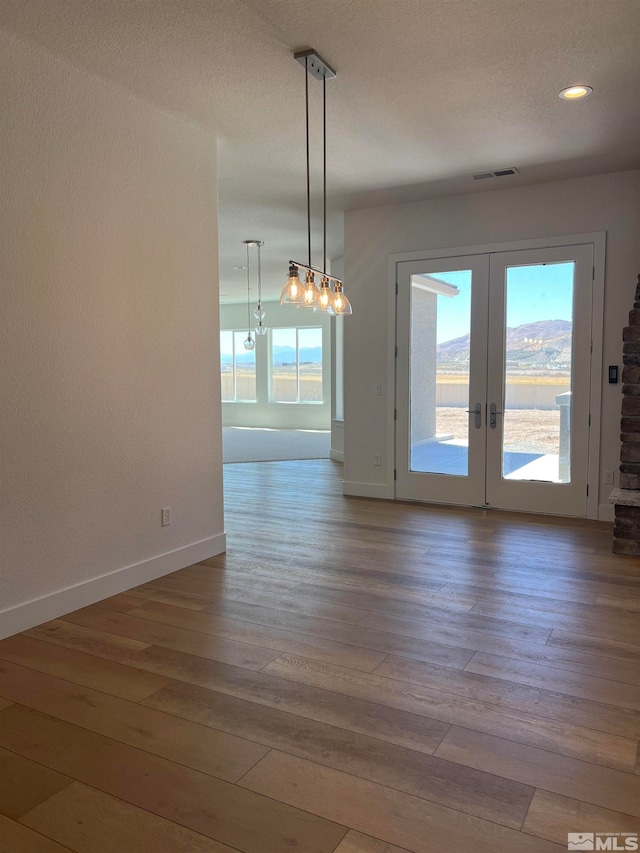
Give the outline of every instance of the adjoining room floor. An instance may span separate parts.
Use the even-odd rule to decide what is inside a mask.
[[[0,837],[6,850],[51,853],[236,853],[558,853],[567,849],[567,832],[637,832],[640,828],[640,568],[637,560],[611,555],[611,525],[514,514],[343,498],[340,465],[325,460],[225,466],[227,553],[0,642]]]
[[[224,427],[223,432],[223,462],[228,463],[316,459],[329,459],[331,440],[330,430],[291,430],[236,427]]]

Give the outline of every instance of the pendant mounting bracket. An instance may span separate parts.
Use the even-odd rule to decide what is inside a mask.
[[[337,76],[335,70],[313,49],[306,50],[294,53],[294,58],[304,67],[306,67],[309,73],[318,80],[335,78]]]

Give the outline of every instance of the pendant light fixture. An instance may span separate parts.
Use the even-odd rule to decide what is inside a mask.
[[[266,334],[267,328],[264,323],[267,313],[263,310],[262,303],[261,259],[261,249],[264,245],[264,241],[254,240],[243,241],[246,247],[247,259],[247,268],[248,290],[250,286],[250,255],[249,248],[257,248],[257,288],[258,294],[257,303],[253,315],[257,322],[255,329],[256,336],[261,336]]]
[[[327,214],[326,189],[326,80],[336,77],[335,71],[319,55],[314,49],[294,53],[294,57],[305,69],[306,160],[307,235],[308,249],[308,264],[289,260],[289,275],[280,295],[280,304],[293,304],[299,307],[307,307],[337,315],[352,314],[352,309],[348,299],[344,294],[342,281],[326,272],[327,263],[326,252],[326,230]],[[315,79],[322,80],[323,88],[323,269],[318,269],[312,266],[311,243],[310,168],[310,129],[308,81],[310,73]],[[306,271],[304,284],[300,281],[299,272],[300,268]],[[320,276],[320,288],[316,283],[316,275]]]
[[[243,243],[246,249],[247,291],[247,315],[248,335],[244,342],[244,349],[251,352],[255,347],[255,340],[252,334],[251,307],[251,271],[250,248],[257,248],[257,288],[258,294],[257,303],[253,315],[257,322],[255,326],[255,336],[261,336],[266,334],[267,328],[264,323],[266,314],[262,307],[261,255],[261,249],[265,242],[258,240],[245,240]]]

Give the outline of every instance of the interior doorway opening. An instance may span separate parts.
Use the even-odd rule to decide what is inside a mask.
[[[244,345],[247,335],[245,305],[221,305],[220,362],[223,432],[223,463],[328,458],[330,451],[332,383],[332,336],[331,318],[309,311],[299,311],[275,302],[264,302],[266,334],[256,335],[254,348],[247,350]]]

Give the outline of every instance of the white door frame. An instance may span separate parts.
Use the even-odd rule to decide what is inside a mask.
[[[388,319],[387,338],[391,345],[387,349],[387,458],[394,460],[394,471],[396,466],[396,431],[395,410],[397,405],[396,394],[396,310],[397,264],[406,261],[415,261],[542,248],[551,248],[582,244],[592,244],[594,248],[591,336],[592,344],[589,412],[593,415],[589,432],[587,519],[598,519],[600,452],[603,330],[604,308],[604,279],[606,232],[589,233],[467,246],[451,247],[393,254],[389,255]],[[391,481],[390,496],[395,498],[395,481]]]

